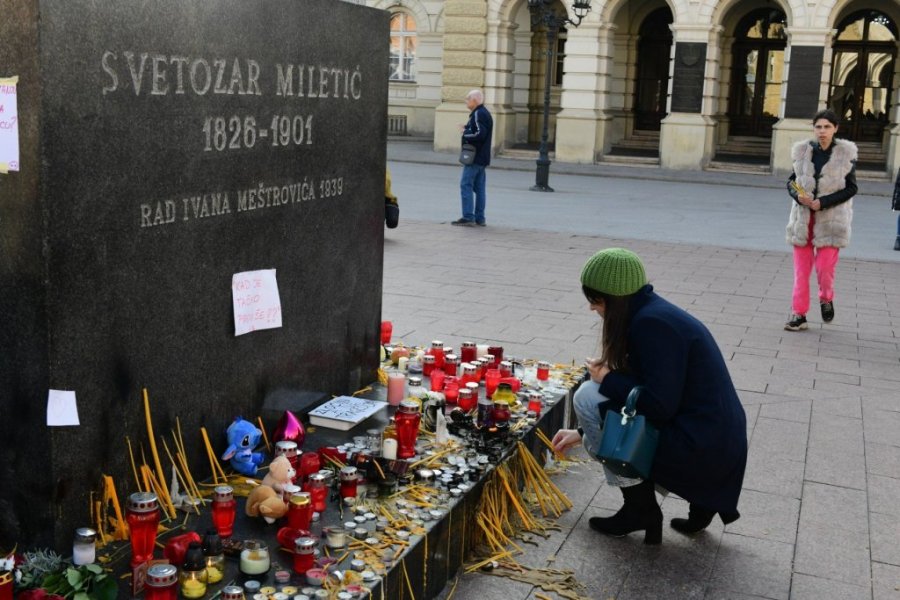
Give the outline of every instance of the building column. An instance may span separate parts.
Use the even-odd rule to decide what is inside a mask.
[[[434,149],[440,151],[458,150],[460,145],[459,125],[467,120],[468,114],[463,98],[470,89],[485,87],[485,52],[487,45],[487,0],[446,0],[444,4],[443,73],[440,104],[435,111]]]
[[[504,21],[489,21],[487,28],[487,46],[485,56],[485,79],[484,84],[485,104],[492,114],[494,122],[492,145],[495,151],[515,144],[516,117],[513,105],[515,58],[515,33],[518,28],[517,24]]]
[[[890,122],[894,124],[891,128],[888,144],[887,161],[887,174],[893,179],[897,174],[900,169],[900,60],[894,60],[893,88],[891,97],[893,103],[888,112]],[[898,56],[900,56],[900,39],[897,43],[898,49]]]
[[[819,28],[792,28],[787,28],[788,44],[785,54],[785,86],[782,118],[773,126],[772,147],[772,172],[781,175],[787,175],[792,171],[791,148],[796,142],[812,137],[811,120],[815,113],[823,107],[828,94],[832,56],[831,48],[834,30]]]
[[[660,167],[671,169],[702,170],[712,158],[715,146],[715,120],[711,117],[713,113],[715,88],[713,84],[717,76],[718,64],[715,53],[709,51],[719,33],[720,27],[673,24],[673,62],[671,71],[668,110],[668,114],[661,123],[660,140]]]
[[[610,89],[610,74],[613,70],[612,42],[616,26],[592,21],[584,21],[579,28],[570,28],[567,35],[561,110],[556,117],[555,156],[558,161],[581,163],[592,163],[603,153],[607,129],[610,125],[612,117],[608,114]]]

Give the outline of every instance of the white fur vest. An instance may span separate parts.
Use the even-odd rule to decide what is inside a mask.
[[[830,158],[822,168],[817,186],[814,165],[812,161],[813,145],[808,141],[797,142],[792,148],[791,155],[797,182],[808,192],[817,191],[816,197],[821,197],[845,189],[845,177],[849,174],[858,155],[857,145],[849,141],[840,139],[834,139]],[[815,212],[813,231],[813,245],[817,247],[846,247],[850,240],[853,198],[833,207]],[[795,246],[804,246],[809,242],[808,233],[811,210],[791,199],[791,210],[786,232],[786,242]]]

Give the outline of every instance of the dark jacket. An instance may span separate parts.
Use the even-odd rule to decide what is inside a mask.
[[[468,121],[464,129],[462,136],[461,144],[471,144],[475,146],[476,152],[474,160],[474,164],[484,166],[490,165],[492,138],[493,120],[491,114],[483,105],[479,105],[470,113]]]
[[[896,211],[900,211],[900,169],[898,169],[897,179],[896,177],[894,191],[892,201],[892,209]]]
[[[607,409],[620,410],[630,390],[636,385],[646,386],[637,403],[637,410],[660,429],[659,445],[651,474],[653,481],[693,503],[718,512],[726,523],[738,518],[737,507],[747,459],[746,417],[720,350],[708,329],[697,319],[654,293],[651,285],[646,285],[631,298],[631,316],[628,328],[628,359],[629,373],[611,372],[604,377],[599,391],[610,400],[600,405],[602,415]]]

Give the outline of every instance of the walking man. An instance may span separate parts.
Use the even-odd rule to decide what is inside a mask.
[[[452,221],[451,225],[468,226],[485,226],[486,186],[486,167],[490,164],[493,122],[491,114],[483,105],[484,99],[482,90],[474,89],[467,94],[465,101],[470,113],[468,120],[462,131],[461,144],[471,144],[476,148],[473,164],[464,165],[460,185],[462,218]]]

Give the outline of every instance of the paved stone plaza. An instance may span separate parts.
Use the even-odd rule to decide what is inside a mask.
[[[861,182],[851,246],[837,268],[834,323],[824,326],[814,307],[807,332],[791,333],[781,329],[789,311],[793,261],[782,236],[788,208],[777,177],[693,174],[664,177],[658,169],[605,173],[599,168],[553,165],[551,180],[559,195],[534,194],[526,190],[534,179],[528,163],[503,162],[488,171],[488,228],[451,227],[446,223],[458,217],[458,168],[451,166],[454,158],[392,143],[388,153],[401,208],[400,228],[386,231],[383,318],[393,320],[395,338],[414,345],[438,339],[457,347],[464,340],[500,342],[508,354],[570,363],[595,353],[600,328],[581,295],[578,278],[584,259],[605,246],[626,246],[641,255],[655,290],[702,320],[714,332],[747,412],[750,449],[738,521],[724,528],[718,518],[706,532],[690,539],[665,526],[661,547],[645,547],[639,534],[619,539],[605,537],[588,529],[588,517],[609,515],[622,504],[619,491],[604,486],[597,465],[586,461],[557,479],[576,506],[560,520],[561,530],[517,558],[522,564],[574,569],[590,598],[819,599],[900,599],[900,308],[900,252],[891,251],[897,216],[888,210],[890,184]],[[669,195],[698,182],[716,183],[715,197],[758,196],[760,203],[740,202],[730,210],[685,216],[694,223],[680,234],[668,227],[667,209],[653,204],[657,192],[647,194],[652,211],[639,201],[643,190],[655,189],[662,178]],[[537,589],[502,578],[476,573],[461,577],[453,598],[531,599]],[[620,220],[613,235],[583,219],[601,204]],[[674,496],[661,501],[665,518],[687,515],[687,504]],[[513,198],[517,197],[534,223],[525,225]],[[722,244],[723,229],[731,229],[732,244]],[[782,229],[763,232],[771,218]],[[641,231],[632,235],[630,224],[641,223]],[[568,219],[565,228],[547,224]],[[621,199],[608,192],[622,188]]]

